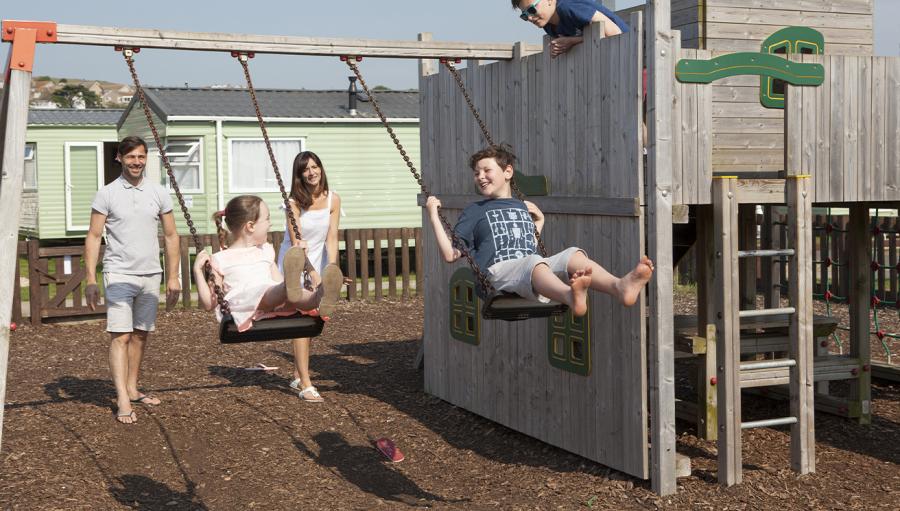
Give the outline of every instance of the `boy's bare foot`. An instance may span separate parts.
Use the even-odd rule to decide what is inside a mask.
[[[619,299],[622,304],[626,306],[631,306],[635,304],[640,293],[652,276],[654,269],[653,262],[646,256],[642,256],[641,260],[633,270],[619,280],[616,286],[619,293]]]
[[[587,292],[591,283],[591,276],[592,270],[588,268],[585,270],[581,270],[573,273],[570,278],[569,282],[572,290],[572,308],[573,314],[577,317],[584,316],[587,312]]]
[[[303,286],[303,273],[306,261],[306,255],[302,248],[294,246],[289,248],[285,255],[283,262],[285,288],[288,302],[293,303],[298,303],[302,298],[304,289]]]

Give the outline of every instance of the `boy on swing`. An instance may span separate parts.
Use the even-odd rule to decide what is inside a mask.
[[[546,258],[536,252],[535,232],[540,233],[544,223],[543,213],[532,203],[511,198],[511,183],[514,173],[515,156],[504,147],[493,146],[473,154],[469,161],[476,187],[485,199],[474,203],[464,209],[454,229],[456,236],[466,246],[457,248],[443,229],[438,212],[442,202],[435,197],[429,197],[426,206],[441,254],[447,263],[454,262],[462,256],[461,249],[467,251],[486,276],[496,291],[513,293],[527,299],[544,302],[551,300],[566,304],[577,317],[587,313],[587,290],[592,289],[611,295],[625,306],[633,305],[655,269],[651,260],[644,255],[634,269],[623,277],[616,277],[588,257],[584,251],[576,247],[571,247]]]

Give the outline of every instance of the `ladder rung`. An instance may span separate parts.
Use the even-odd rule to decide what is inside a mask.
[[[786,417],[782,418],[745,422],[741,422],[741,429],[749,429],[763,427],[770,427],[774,426],[794,424],[798,422],[796,417]]]
[[[787,307],[783,308],[761,309],[743,310],[739,311],[739,317],[742,318],[754,317],[769,316],[784,314],[794,314],[797,310],[793,307]]]
[[[789,256],[793,256],[796,252],[792,249],[766,249],[764,250],[752,250],[738,251],[738,257],[742,258],[757,257],[766,257]]]
[[[792,359],[780,359],[776,360],[770,360],[753,362],[740,363],[740,370],[776,369],[796,366],[796,360]]]

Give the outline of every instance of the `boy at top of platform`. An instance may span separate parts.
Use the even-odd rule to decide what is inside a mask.
[[[537,253],[536,234],[542,230],[545,216],[534,203],[511,198],[511,184],[516,156],[504,147],[493,146],[473,154],[469,161],[476,187],[484,199],[471,204],[463,210],[453,230],[459,243],[455,245],[443,228],[438,211],[442,201],[432,196],[427,199],[426,206],[441,254],[447,263],[455,262],[466,250],[497,291],[513,293],[527,299],[544,302],[554,300],[568,305],[577,317],[587,313],[587,290],[593,289],[610,295],[626,306],[633,305],[654,271],[653,262],[644,255],[631,272],[622,277],[616,277],[588,257],[584,250],[573,246],[546,258]]]
[[[592,22],[604,22],[604,36],[609,37],[630,31],[629,26],[619,16],[596,0],[511,0],[512,7],[521,11],[520,18],[542,29],[554,39],[550,42],[551,56],[555,57],[565,53],[574,46],[583,42],[583,29]]]

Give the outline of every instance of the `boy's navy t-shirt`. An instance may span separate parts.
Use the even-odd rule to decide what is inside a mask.
[[[464,209],[454,229],[455,232],[480,268],[486,269],[497,262],[514,259],[519,259],[536,252],[535,225],[523,201],[510,198],[488,199],[473,203]]]
[[[553,37],[568,36],[582,36],[583,28],[590,23],[595,13],[599,11],[617,25],[623,33],[631,30],[625,21],[608,8],[593,0],[558,0],[556,11],[559,17],[559,22],[556,26],[547,24],[544,28],[546,33]]]

